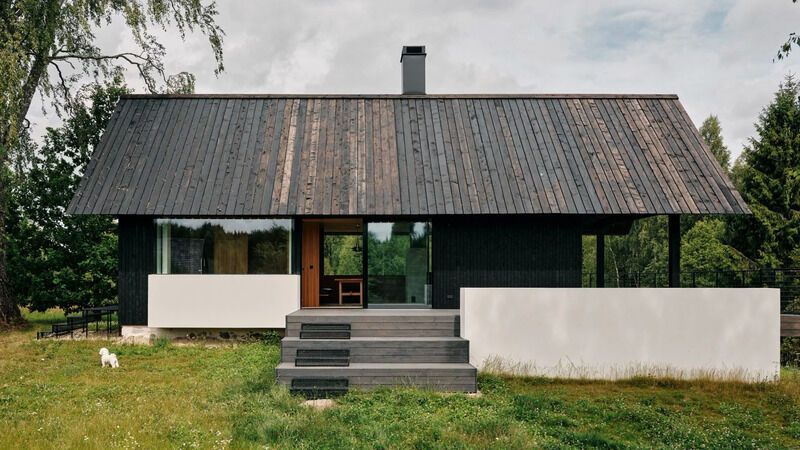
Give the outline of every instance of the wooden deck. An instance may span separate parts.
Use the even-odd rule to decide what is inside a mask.
[[[781,337],[800,337],[800,314],[781,314]]]

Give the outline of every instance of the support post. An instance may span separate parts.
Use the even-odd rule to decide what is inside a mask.
[[[680,246],[681,242],[680,229],[680,215],[669,215],[668,220],[668,245],[669,249],[668,254],[668,265],[669,287],[680,287]]]
[[[605,276],[604,278],[605,270],[605,235],[599,232],[596,236],[596,287],[600,288],[605,287]]]

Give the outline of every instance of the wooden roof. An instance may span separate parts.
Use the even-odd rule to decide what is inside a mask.
[[[68,211],[74,214],[210,216],[522,214],[696,214],[748,213],[746,205],[713,157],[675,95],[437,95],[415,96],[386,95],[364,96],[328,95],[212,95],[166,96],[139,95],[121,99]]]

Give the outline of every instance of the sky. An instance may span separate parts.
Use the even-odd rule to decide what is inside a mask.
[[[800,5],[787,0],[596,0],[592,1],[446,0],[366,1],[344,0],[247,1],[220,0],[218,22],[225,31],[224,50],[225,72],[215,77],[212,51],[203,35],[187,35],[185,41],[173,30],[159,33],[167,49],[166,66],[169,73],[188,71],[197,76],[196,93],[223,93],[318,94],[325,93],[400,94],[400,53],[402,45],[426,45],[428,94],[464,93],[676,93],[698,128],[709,113],[720,117],[724,139],[735,159],[755,132],[753,124],[786,75],[800,69],[800,48],[785,61],[773,61],[778,49],[791,31],[800,31]],[[132,39],[122,23],[116,22],[97,31],[100,46],[110,52],[131,51]],[[59,123],[53,114],[43,115],[40,100],[29,113],[35,132]],[[128,84],[143,93],[143,86],[131,71]]]

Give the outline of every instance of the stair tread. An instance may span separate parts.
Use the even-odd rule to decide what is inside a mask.
[[[430,337],[414,337],[392,336],[373,336],[365,337],[360,336],[356,337],[351,337],[348,341],[375,342],[385,341],[390,342],[438,342],[443,341],[452,342],[465,341],[465,339],[457,336],[446,336],[438,337],[434,336]],[[313,339],[306,338],[302,339],[294,336],[287,336],[282,339],[283,341],[292,342],[296,342],[311,343],[317,341],[343,341],[340,339]]]
[[[331,370],[340,370],[344,371],[360,369],[375,369],[398,370],[421,369],[419,370],[430,369],[470,369],[474,371],[475,367],[468,363],[352,363],[346,367],[330,367]],[[296,367],[293,363],[281,362],[276,369],[296,369],[313,371],[320,367]]]

